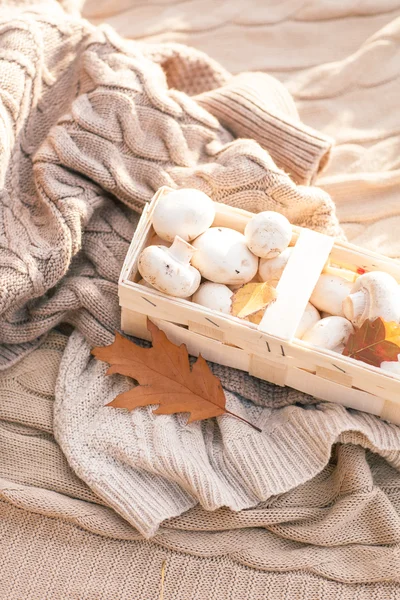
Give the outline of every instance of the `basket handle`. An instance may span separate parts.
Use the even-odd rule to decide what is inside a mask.
[[[307,304],[332,249],[335,239],[320,233],[307,229],[301,229],[299,236],[277,286],[277,300],[268,306],[258,327],[260,331],[289,341],[293,339]]]

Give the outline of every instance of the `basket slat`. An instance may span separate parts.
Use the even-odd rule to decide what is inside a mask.
[[[269,334],[289,340],[293,339],[308,302],[331,251],[335,239],[313,231],[304,229],[301,232],[277,286],[277,298],[266,310],[259,326],[260,330]]]

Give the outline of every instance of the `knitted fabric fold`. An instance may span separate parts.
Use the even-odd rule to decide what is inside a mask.
[[[9,600],[48,598],[54,600],[69,598],[131,598],[135,589],[139,598],[150,598],[159,583],[162,560],[166,561],[166,591],[173,599],[257,598],[263,589],[273,600],[291,592],[295,598],[309,600],[311,593],[324,598],[364,598],[395,599],[399,591],[400,497],[400,473],[383,456],[395,464],[398,451],[391,451],[395,443],[392,427],[384,423],[375,428],[371,417],[362,425],[358,418],[345,424],[364,430],[375,453],[364,450],[366,438],[359,433],[348,432],[340,437],[325,468],[304,484],[244,511],[234,512],[226,508],[208,512],[198,504],[178,517],[163,522],[155,536],[149,542],[74,473],[53,436],[53,407],[56,380],[68,337],[52,331],[40,347],[0,376],[0,594]],[[333,412],[323,404],[313,409],[297,406],[271,410],[276,435],[298,420],[315,426],[305,444],[319,444],[315,418],[320,412],[320,419]],[[275,406],[274,388],[270,385],[268,393],[263,389],[263,399],[266,406]],[[271,471],[290,456],[281,450]],[[337,424],[347,413],[342,408],[332,420]],[[294,398],[280,398],[281,406]],[[241,589],[243,579],[249,589]]]
[[[292,97],[275,79],[263,73],[244,73],[233,78],[223,87],[206,92],[196,97],[197,102],[212,114],[230,131],[237,137],[254,139],[264,148],[268,150],[276,164],[290,175],[296,183],[309,185],[314,182],[317,176],[327,165],[333,141],[301,123]]]
[[[106,343],[119,323],[116,282],[139,212],[161,185],[196,187],[208,193],[216,200],[255,211],[273,209],[284,213],[293,223],[308,226],[333,235],[341,235],[331,199],[323,190],[295,184],[288,174],[277,166],[273,158],[282,152],[278,146],[286,143],[288,160],[280,164],[294,174],[294,164],[298,164],[299,181],[308,182],[322,149],[312,154],[310,140],[320,140],[321,147],[330,143],[298,122],[292,127],[293,105],[282,85],[268,76],[256,75],[250,97],[261,109],[249,110],[249,97],[243,92],[239,100],[228,92],[236,81],[219,65],[200,52],[176,44],[156,45],[124,41],[107,27],[97,29],[48,1],[25,13],[22,6],[13,8],[14,21],[5,15],[0,36],[0,81],[9,82],[2,92],[5,118],[0,123],[0,134],[5,143],[1,163],[0,221],[2,225],[0,251],[0,345],[0,368],[4,368],[35,347],[35,340],[62,321],[77,326],[92,343]],[[226,85],[228,91],[223,110],[239,109],[242,131],[224,127],[206,106],[205,96],[216,88],[221,95]],[[271,136],[271,122],[278,123],[278,116],[258,122],[261,146],[255,139],[236,139],[240,136],[252,137],[252,114],[263,114],[266,95],[275,98],[283,121],[278,133]]]
[[[400,468],[400,429],[364,413],[349,413],[343,406],[326,404],[309,405],[307,409],[288,404],[314,401],[303,394],[284,388],[279,402],[282,409],[275,408],[274,386],[266,384],[256,394],[249,377],[249,386],[235,370],[216,367],[225,391],[229,409],[262,428],[261,434],[229,415],[187,425],[185,415],[153,415],[151,407],[136,410],[131,413],[105,406],[118,394],[127,391],[132,385],[129,379],[119,376],[105,377],[106,366],[90,357],[90,347],[80,333],[73,332],[61,361],[56,391],[54,422],[55,435],[69,463],[80,478],[84,480],[97,495],[147,537],[154,535],[165,520],[181,514],[199,503],[205,510],[214,511],[225,506],[234,511],[248,509],[306,483],[322,471],[328,463],[333,445],[337,442],[356,444],[380,454],[396,469]],[[240,394],[229,389],[240,388]]]

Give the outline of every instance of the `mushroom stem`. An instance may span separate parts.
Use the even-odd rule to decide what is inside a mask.
[[[366,306],[366,296],[364,291],[360,290],[349,295],[344,299],[342,305],[345,316],[348,320],[352,321],[355,319],[355,315],[363,314]]]
[[[352,321],[353,325],[360,327],[366,319],[375,319],[379,316],[386,321],[391,321],[400,322],[400,295],[398,282],[389,273],[378,271],[374,271],[360,275],[352,286],[347,297],[343,299],[342,307],[345,315]]]
[[[178,261],[184,264],[189,264],[193,254],[198,250],[190,244],[178,236],[176,236],[173,243],[169,249],[169,253]]]

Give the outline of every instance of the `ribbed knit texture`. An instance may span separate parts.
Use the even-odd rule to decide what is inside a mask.
[[[164,521],[155,536],[148,541],[110,507],[109,498],[101,498],[73,473],[53,435],[54,388],[68,338],[53,331],[40,348],[0,375],[0,600],[58,600],[73,599],[106,600],[159,597],[162,560],[166,561],[165,599],[171,600],[241,600],[294,598],[298,599],[393,600],[400,597],[400,477],[398,468],[399,450],[398,430],[371,417],[354,414],[350,416],[340,407],[320,405],[314,408],[287,406],[278,410],[260,409],[269,423],[268,457],[272,461],[270,489],[288,481],[285,476],[279,480],[279,466],[288,465],[295,446],[287,440],[301,430],[304,434],[299,448],[317,455],[311,463],[309,477],[320,459],[322,471],[302,485],[244,511],[234,512],[226,508],[208,512],[198,505],[178,517]],[[114,435],[114,465],[108,465],[107,481],[112,481],[122,448]],[[338,442],[329,460],[330,445],[335,438]],[[125,467],[127,483],[132,482],[132,473]],[[271,387],[265,403],[274,401]],[[291,460],[293,474],[300,470]],[[83,405],[91,393],[79,398]],[[295,460],[306,463],[299,453]],[[365,450],[363,446],[374,448],[374,453]],[[163,498],[159,497],[161,507],[166,508]],[[165,491],[172,488],[166,479]],[[218,427],[227,429],[220,420]]]
[[[105,406],[119,393],[127,391],[133,384],[122,376],[105,377],[107,366],[89,357],[90,348],[80,333],[76,332],[71,337],[62,360],[58,379],[54,420],[55,434],[70,464],[78,475],[108,504],[146,536],[154,535],[162,521],[183,513],[198,503],[206,510],[212,511],[225,506],[235,511],[247,509],[305,483],[317,475],[328,464],[332,446],[337,441],[349,441],[379,453],[396,469],[400,469],[400,429],[363,413],[350,413],[343,407],[329,404],[309,405],[308,409],[292,406],[279,410],[275,408],[274,387],[266,385],[257,395],[258,407],[248,400],[255,397],[250,377],[248,386],[239,373],[232,369],[217,369],[225,390],[228,408],[264,429],[261,434],[229,415],[199,423],[186,424],[186,415],[154,416],[150,406],[130,413]],[[280,405],[305,401],[308,397],[285,388],[286,399],[280,398]],[[240,394],[228,390],[240,387]]]
[[[226,86],[204,93],[196,98],[199,103],[218,118],[220,122],[238,137],[254,139],[269,151],[276,164],[290,174],[293,180],[300,184],[311,184],[328,162],[332,141],[300,123],[298,113],[292,98],[276,79],[269,77],[264,73],[245,73],[232,78]]]

